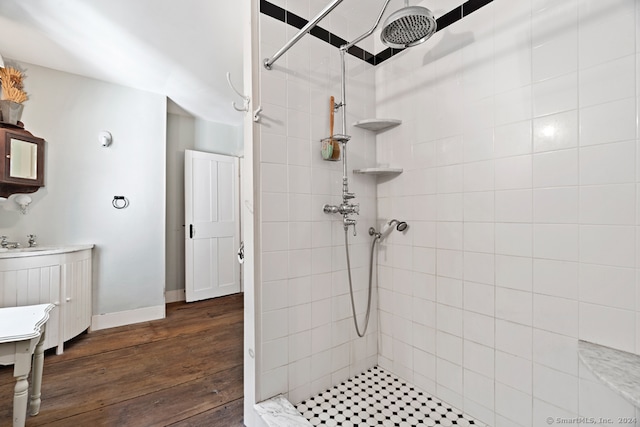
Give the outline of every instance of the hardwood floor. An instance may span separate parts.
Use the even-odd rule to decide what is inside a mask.
[[[219,426],[230,427],[243,426],[243,294],[192,303],[175,303],[167,305],[167,317],[161,320],[98,331],[82,335],[66,343],[64,354],[56,356],[53,348],[46,353],[42,389],[42,403],[39,415],[27,418],[26,426],[63,426],[148,427],[153,426],[192,427]],[[12,366],[0,367],[0,426],[11,426],[14,379]]]

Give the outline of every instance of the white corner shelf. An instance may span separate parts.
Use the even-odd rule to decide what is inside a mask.
[[[374,118],[372,119],[364,119],[353,123],[353,126],[365,129],[371,131],[376,132],[380,132],[394,127],[400,125],[403,121],[396,119],[382,119]]]
[[[352,173],[358,174],[373,175],[377,176],[394,175],[398,175],[402,173],[404,169],[400,168],[378,167],[374,167],[372,168],[354,169]]]

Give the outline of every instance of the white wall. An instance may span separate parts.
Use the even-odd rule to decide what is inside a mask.
[[[332,94],[340,101],[340,74],[338,49],[307,35],[302,39],[268,71],[260,65],[260,104],[264,108],[258,129],[260,144],[256,157],[259,167],[255,181],[258,186],[259,244],[258,278],[256,296],[259,347],[256,352],[258,375],[258,401],[283,392],[293,402],[298,402],[374,365],[377,358],[377,321],[375,301],[367,335],[361,339],[357,338],[351,317],[341,217],[323,214],[322,207],[325,203],[339,204],[342,185],[342,162],[322,161],[320,139],[329,136],[329,99]],[[375,136],[350,126],[354,121],[374,115],[373,71],[371,66],[353,58],[348,58],[348,133],[354,137],[349,143],[349,169],[375,166]],[[364,317],[367,283],[369,243],[368,228],[375,224],[375,177],[353,176],[350,172],[351,188],[361,205],[357,239],[351,236],[356,298],[360,323]],[[260,58],[266,58],[279,49],[297,30],[261,13],[260,18]],[[318,12],[301,3],[294,5],[289,6],[301,8],[293,11],[307,18]],[[354,16],[336,13],[324,25],[345,23]],[[336,117],[336,133],[341,132],[340,120]]]
[[[521,0],[496,0],[421,44],[376,67],[377,114],[402,119],[403,124],[377,138],[379,161],[406,168],[401,177],[378,185],[378,212],[382,218],[403,217],[411,223],[406,237],[394,234],[380,263],[381,365],[492,426],[544,426],[548,417],[634,417],[634,407],[596,380],[577,360],[577,340],[582,339],[640,354],[640,304],[637,279],[640,265],[638,243],[638,110],[639,9],[635,0]]]
[[[189,116],[177,114],[168,114],[167,123],[167,234],[166,281],[167,301],[184,300],[185,278],[185,267],[184,262],[185,256],[184,181],[184,150],[188,149],[220,154],[239,156],[243,154],[242,130],[240,126],[234,126],[218,123],[209,122]]]
[[[165,163],[166,101],[165,97],[28,64],[20,64],[26,71],[25,86],[30,98],[25,104],[22,120],[29,131],[46,140],[45,186],[31,196],[34,200],[27,215],[8,210],[0,210],[0,232],[25,244],[27,234],[36,234],[40,245],[94,243],[94,315],[152,308],[161,315],[164,311],[165,259]],[[108,148],[101,147],[96,136],[100,130],[109,130],[113,136],[113,144]],[[111,205],[114,194],[129,198],[130,207],[117,211]]]

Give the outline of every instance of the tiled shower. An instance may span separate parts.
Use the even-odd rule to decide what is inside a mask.
[[[638,287],[640,210],[637,205],[640,174],[637,119],[640,6],[635,0],[494,0],[443,29],[425,43],[376,64],[347,55],[348,124],[371,117],[401,119],[402,125],[377,134],[348,125],[349,170],[380,165],[402,168],[404,173],[391,178],[349,175],[362,210],[352,248],[358,307],[363,318],[370,238],[366,229],[396,217],[410,224],[406,233],[395,233],[378,248],[378,292],[367,336],[357,339],[350,314],[341,220],[322,213],[322,205],[340,201],[342,165],[320,159],[320,140],[328,135],[329,96],[340,97],[339,50],[324,40],[307,35],[269,70],[260,69],[260,95],[264,118],[259,126],[261,283],[258,364],[260,399],[283,393],[295,404],[377,365],[485,423],[495,426],[543,426],[554,420],[582,417],[636,417],[635,408],[596,379],[577,359],[578,339],[640,354],[640,293]],[[347,0],[319,24],[332,34],[351,40],[371,26],[382,1]],[[260,57],[267,58],[288,40],[298,29],[264,12],[260,14]],[[275,0],[261,7],[281,8],[307,20],[327,4],[326,0]],[[463,4],[462,0],[421,1],[439,17]],[[358,46],[373,54],[385,49],[372,37]]]

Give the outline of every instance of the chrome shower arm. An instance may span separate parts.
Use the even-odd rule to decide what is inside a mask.
[[[340,50],[345,51],[352,47],[354,45],[366,38],[370,36],[376,29],[379,25],[383,15],[387,7],[391,0],[385,0],[385,2],[372,28],[371,28],[366,32],[352,41],[340,47]]]
[[[269,70],[270,70],[273,64],[308,32],[320,21],[344,0],[333,0],[332,2],[319,12],[317,16],[311,20],[288,42],[270,58],[266,58],[263,63],[264,67]]]

